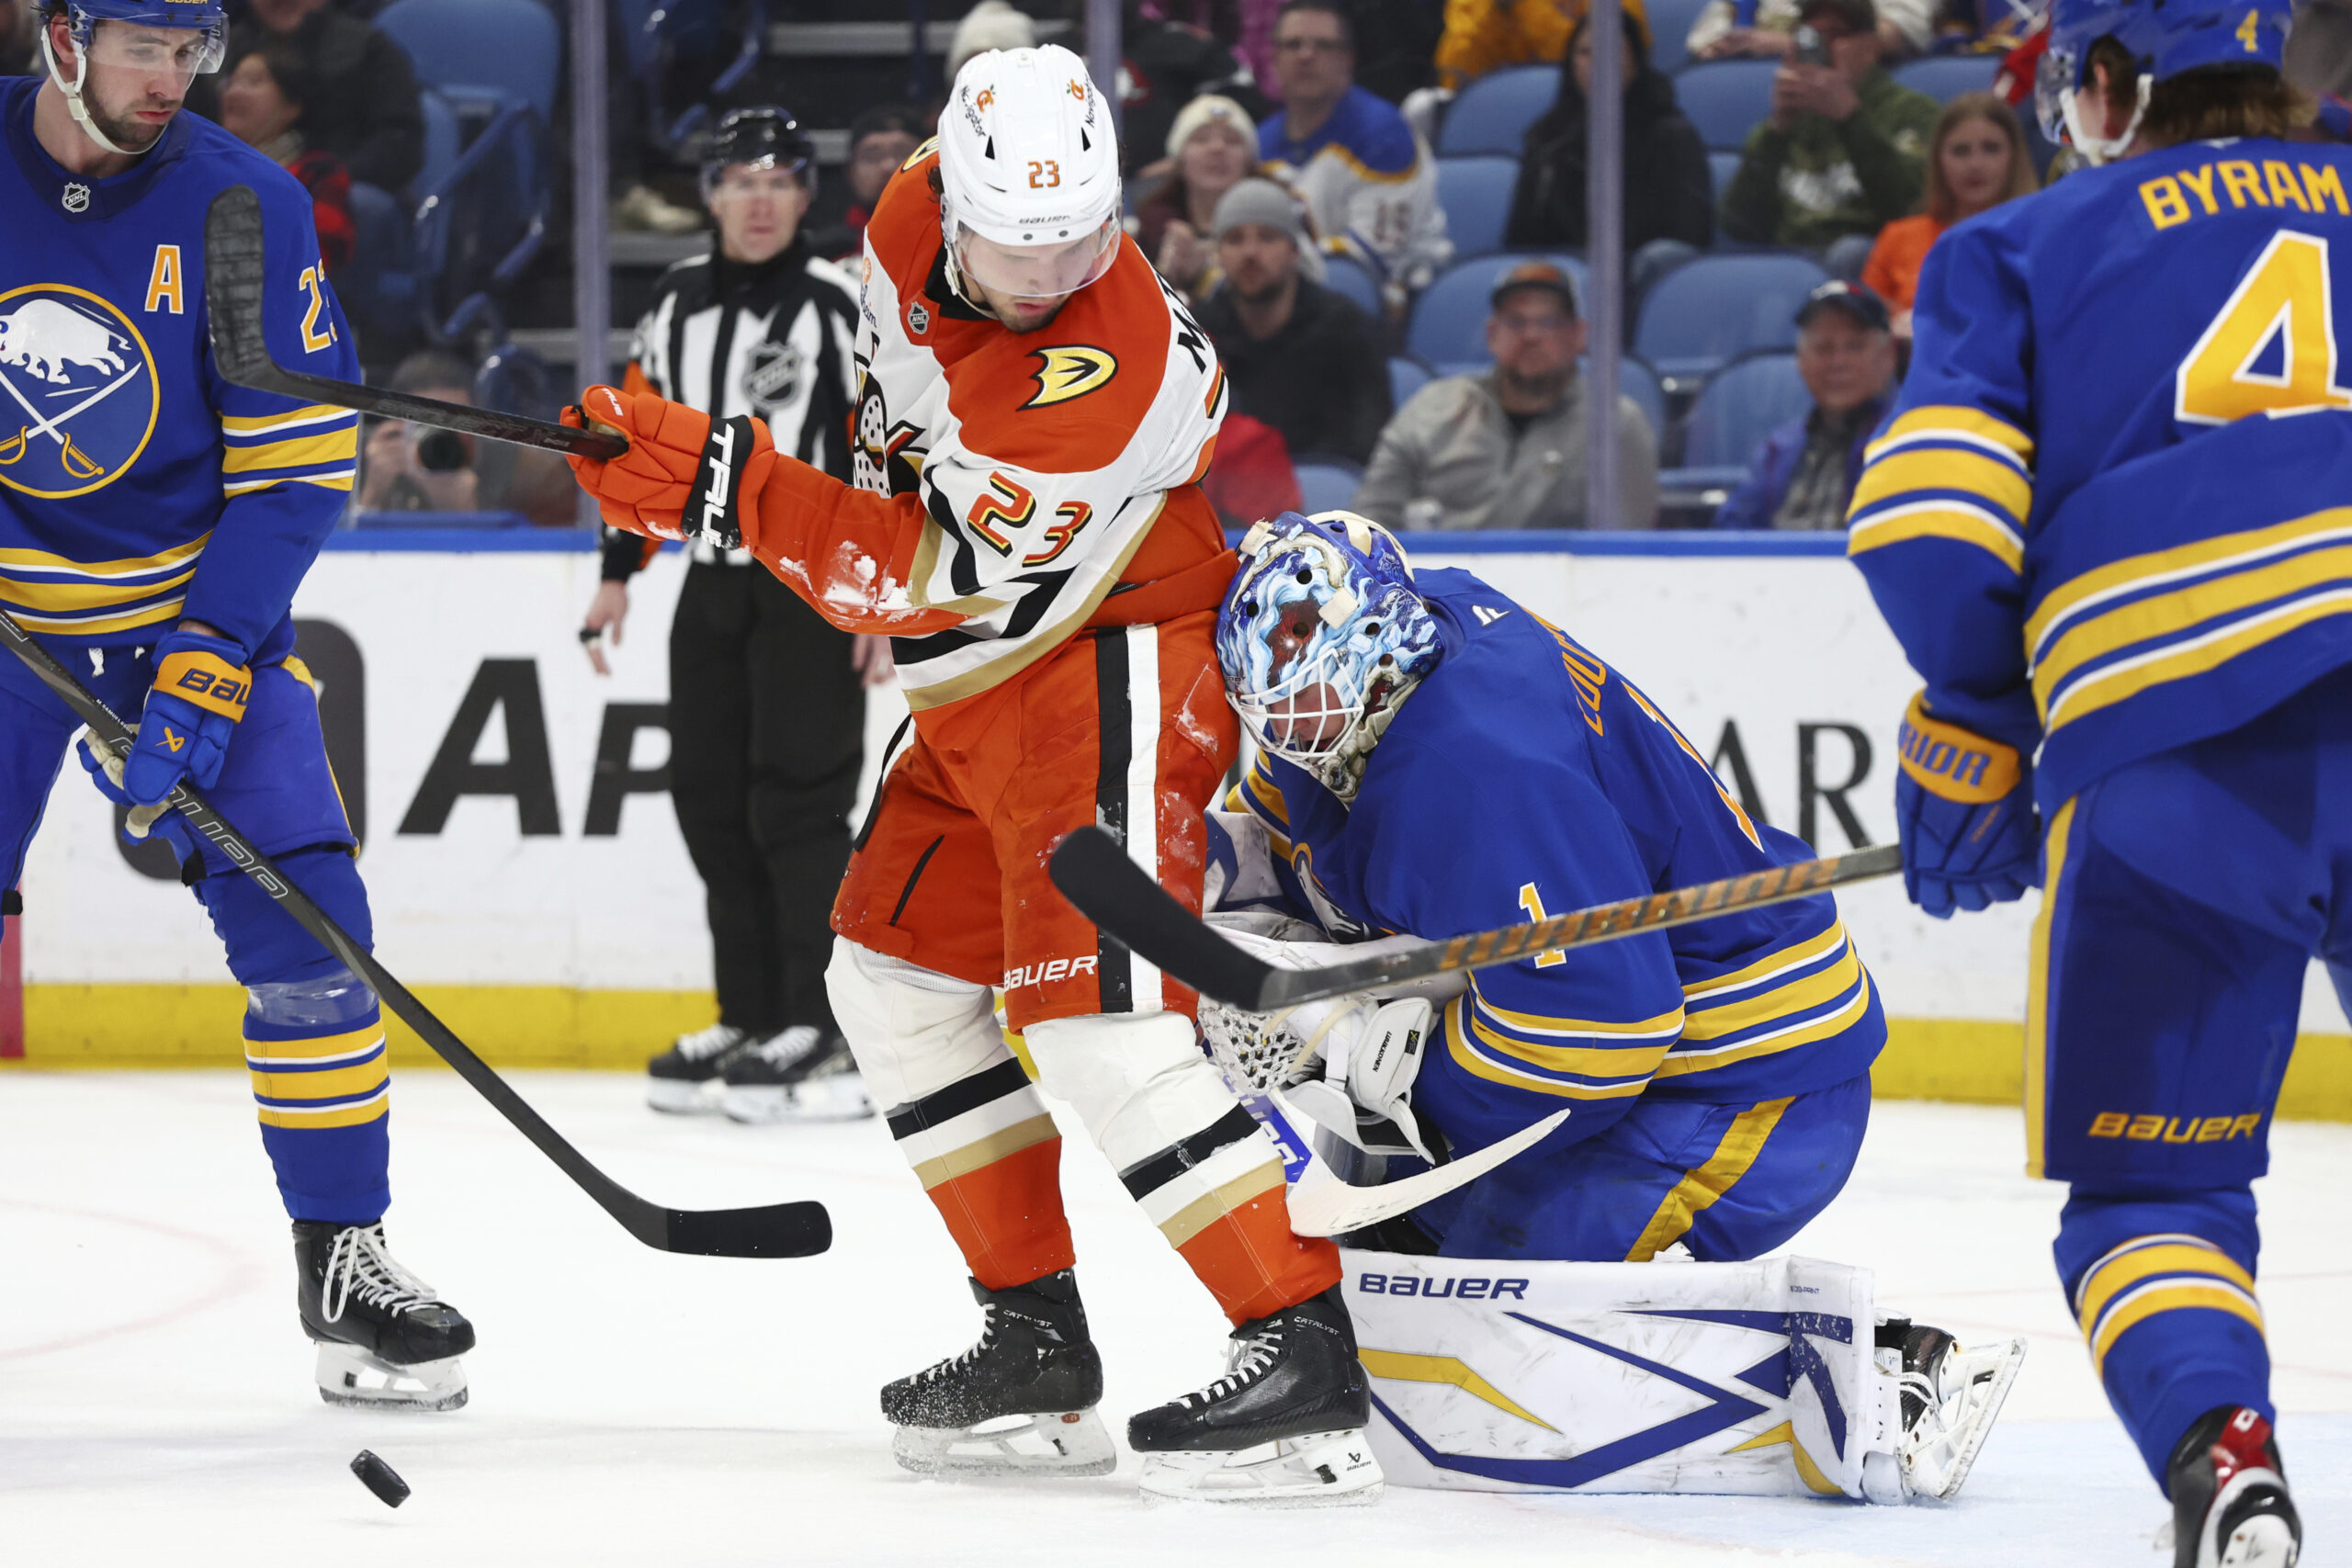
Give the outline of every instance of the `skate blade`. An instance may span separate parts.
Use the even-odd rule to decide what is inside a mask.
[[[1385,1485],[1385,1476],[1362,1428],[1350,1431],[1308,1434],[1244,1450],[1148,1453],[1138,1486],[1148,1498],[1192,1502],[1282,1506],[1356,1506],[1373,1502]]]
[[[844,1088],[820,1082],[794,1085],[740,1087],[727,1089],[722,1104],[724,1115],[739,1123],[755,1125],[844,1122],[866,1119],[876,1114],[873,1103],[859,1082],[853,1077]]]
[[[354,1408],[439,1412],[455,1410],[466,1405],[469,1395],[460,1356],[396,1367],[354,1347],[320,1341],[315,1375],[322,1399],[330,1404]]]
[[[1112,1473],[1117,1463],[1116,1450],[1098,1416],[1092,1410],[1008,1417],[967,1428],[895,1427],[892,1454],[900,1467],[918,1474],[944,1477],[1033,1474],[1091,1476]]]
[[[646,1102],[654,1111],[671,1114],[701,1115],[718,1113],[721,1108],[718,1079],[699,1082],[672,1079],[650,1078]]]
[[[2025,1358],[2028,1343],[2020,1337],[1981,1350],[1955,1350],[1973,1361],[1995,1359],[1989,1377],[1980,1370],[1969,1384],[1952,1457],[1940,1467],[1922,1462],[1923,1455],[1913,1454],[1905,1467],[1906,1483],[1914,1494],[1947,1502],[1958,1495],[2003,1405]]]

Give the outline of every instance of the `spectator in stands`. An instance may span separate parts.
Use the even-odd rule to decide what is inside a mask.
[[[1276,70],[1285,106],[1259,127],[1259,156],[1303,197],[1320,235],[1356,253],[1382,278],[1392,310],[1400,314],[1407,299],[1452,256],[1442,209],[1438,204],[1434,159],[1396,108],[1354,81],[1354,23],[1341,0],[1285,0],[1276,29]]]
[[[39,34],[32,0],[0,0],[0,76],[32,74],[41,69],[38,43]]]
[[[1886,412],[1894,388],[1896,355],[1887,309],[1877,297],[1855,284],[1835,279],[1815,289],[1798,313],[1797,367],[1815,404],[1811,411],[1771,433],[1751,457],[1748,476],[1718,510],[1713,525],[1724,529],[1841,530],[1861,468],[1865,446]]]
[[[373,26],[329,6],[328,0],[247,0],[246,17],[231,29],[225,71],[217,81],[224,85],[243,57],[276,39],[294,50],[315,90],[304,120],[305,141],[312,147],[340,158],[353,180],[397,192],[407,186],[423,164],[424,131],[418,85],[411,59],[399,44]],[[203,87],[215,79],[198,76],[190,96],[209,90],[215,101],[198,107],[218,119],[217,86]]]
[[[1507,66],[1560,62],[1566,51],[1572,28],[1580,25],[1586,6],[1580,0],[1445,0],[1443,32],[1434,55],[1440,85],[1452,93],[1484,74]],[[1638,15],[1638,0],[1625,9]]]
[[[1831,271],[1852,276],[1866,257],[1870,242],[1883,226],[1917,209],[1924,191],[1926,156],[1939,107],[1933,99],[1899,85],[1879,62],[1884,47],[1877,32],[1873,0],[1805,0],[1803,23],[1818,36],[1823,61],[1791,58],[1774,76],[1770,117],[1750,132],[1736,173],[1724,196],[1721,228],[1734,240],[1826,251]]]
[[[2039,188],[2022,129],[2007,101],[1993,93],[1971,93],[1956,97],[1943,108],[1935,127],[1928,169],[1928,195],[1924,212],[1888,224],[1879,234],[1860,279],[1891,309],[1894,336],[1907,340],[1919,271],[1928,249],[1944,231],[1962,220]]]
[[[1390,105],[1400,105],[1418,89],[1434,86],[1437,77],[1434,57],[1444,26],[1441,6],[1432,0],[1342,0],[1351,24],[1354,82]],[[1275,73],[1280,76],[1279,40]]]
[[[1238,102],[1221,96],[1208,95],[1193,99],[1176,118],[1165,143],[1172,165],[1165,179],[1137,204],[1133,221],[1136,243],[1169,282],[1198,301],[1204,299],[1216,282],[1214,234],[1217,203],[1237,183],[1257,172],[1255,127]]]
[[[1656,525],[1659,502],[1655,437],[1638,404],[1620,393],[1616,411],[1622,517],[1598,522],[1586,516],[1589,412],[1577,365],[1587,337],[1572,280],[1553,263],[1533,261],[1513,267],[1493,289],[1486,343],[1496,363],[1490,373],[1441,378],[1419,390],[1382,432],[1353,510],[1393,526],[1411,529],[1649,528]]]
[[[1694,19],[1686,39],[1686,51],[1693,61],[1747,58],[1787,59],[1793,45],[1793,32],[1801,22],[1805,0],[1709,0]],[[1898,61],[1919,55],[1931,48],[1937,0],[1881,0],[1873,26],[1883,44],[1886,59]]]
[[[844,197],[839,209],[825,223],[809,225],[809,245],[814,254],[851,263],[862,257],[864,229],[884,186],[934,128],[912,104],[875,105],[861,112],[850,125]]]
[[[577,502],[566,467],[558,456],[496,442],[477,442],[471,435],[393,421],[376,422],[365,443],[356,507],[358,511],[431,512],[516,511],[541,525],[570,526],[577,522]],[[472,369],[447,351],[424,349],[400,362],[390,381],[391,389],[470,406],[474,403]]]
[[[1250,69],[1227,45],[1200,28],[1157,15],[1141,0],[1123,0],[1120,143],[1126,175],[1159,175],[1162,147],[1173,149],[1172,130],[1182,110],[1206,94],[1238,104],[1252,122],[1269,107]]]
[[[2031,32],[2041,26],[2044,6],[2018,6],[2010,0],[1940,0],[1934,14],[1932,50],[1938,53],[2005,54],[2015,49]]]
[[[1198,313],[1226,367],[1231,412],[1251,416],[1280,432],[1293,458],[1329,454],[1362,463],[1391,411],[1380,327],[1354,305],[1301,274],[1314,261],[1298,200],[1272,181],[1254,177],[1238,183],[1220,201],[1214,223],[1224,281]]]
[[[945,82],[951,86],[965,63],[977,54],[992,50],[1007,50],[1034,47],[1036,41],[1033,18],[1005,0],[979,0],[957,25],[951,39],[945,65]]]
[[[347,170],[334,154],[308,147],[300,126],[314,92],[300,57],[284,41],[272,39],[243,56],[220,87],[220,125],[232,134],[287,168],[311,195],[322,257],[332,278],[350,261],[356,243],[356,229],[350,205],[350,179]]]
[[[1677,107],[1672,83],[1650,64],[1648,27],[1630,6],[1623,12],[1623,246],[1628,256],[1660,240],[1702,250],[1713,241],[1713,184],[1703,140]],[[1585,20],[1578,20],[1554,106],[1529,128],[1505,235],[1508,246],[1583,248],[1587,237],[1588,104],[1593,49]]]

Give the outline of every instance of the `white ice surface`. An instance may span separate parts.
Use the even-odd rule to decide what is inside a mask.
[[[150,1565],[928,1563],[1408,1564],[2113,1564],[2166,1568],[2149,1545],[2164,1509],[2096,1389],[2047,1263],[2060,1190],[2020,1178],[2018,1118],[1984,1108],[1882,1104],[1850,1189],[1796,1248],[1878,1269],[1881,1303],[1969,1334],[2027,1333],[2034,1349],[1963,1496],[1951,1506],[1875,1509],[1804,1500],[1510,1496],[1391,1491],[1374,1508],[1269,1513],[1141,1504],[1131,1459],[1103,1480],[974,1485],[920,1482],[895,1470],[874,1400],[879,1384],[968,1343],[977,1323],[952,1247],[878,1125],[758,1129],[654,1116],[621,1076],[518,1075],[520,1089],[618,1180],[665,1203],[716,1206],[815,1196],[831,1206],[839,1241],[822,1258],[766,1262],[666,1258],[631,1242],[451,1075],[407,1073],[395,1090],[393,1248],[478,1322],[470,1407],[447,1416],[353,1414],[319,1404],[295,1315],[288,1242],[240,1075],[10,1075],[0,1078],[0,1564]],[[2263,1273],[2287,1460],[2309,1528],[2308,1562],[2340,1562],[2352,1529],[2352,1378],[2340,1326],[2352,1300],[2352,1129],[2290,1124],[2277,1130]],[[1107,1362],[1111,1425],[1215,1373],[1223,1322],[1080,1138],[1069,1138],[1063,1163],[1091,1314]],[[397,1513],[372,1499],[345,1467],[362,1446],[381,1453],[415,1489]]]

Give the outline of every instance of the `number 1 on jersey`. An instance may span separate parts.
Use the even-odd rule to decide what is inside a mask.
[[[2280,413],[2318,409],[2352,409],[2352,392],[2336,383],[2337,355],[2326,240],[2290,231],[2278,232],[2180,366],[2177,375],[2176,419],[2184,423],[2222,424],[2257,413]],[[2278,339],[2278,367],[2276,374],[2253,368],[2268,352]]]

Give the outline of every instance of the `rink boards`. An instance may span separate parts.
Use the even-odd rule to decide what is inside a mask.
[[[575,636],[598,576],[596,557],[571,535],[421,531],[339,534],[295,601],[304,658],[320,680],[331,752],[363,835],[380,955],[489,1058],[514,1065],[634,1066],[669,1034],[709,1021],[709,959],[700,891],[662,789],[667,625],[684,564],[673,549],[639,578],[612,678],[594,674]],[[1414,539],[1416,564],[1465,567],[1570,631],[1668,712],[1753,815],[1805,837],[1826,853],[1892,840],[1895,725],[1917,683],[1833,536],[1572,536],[1512,535]],[[203,916],[176,881],[134,866],[114,841],[108,805],[68,768],[26,868],[23,942],[27,1066],[158,1066],[234,1059],[237,1001]],[[1882,1093],[1996,1101],[2016,1097],[2031,900],[1947,924],[1919,917],[1891,881],[1846,892],[1840,904],[1898,1028],[1879,1076]],[[2290,1075],[2285,1113],[2352,1119],[2352,1043],[2327,985],[2307,985],[2301,1028],[2315,1035]],[[868,774],[904,705],[885,689],[868,708]]]

